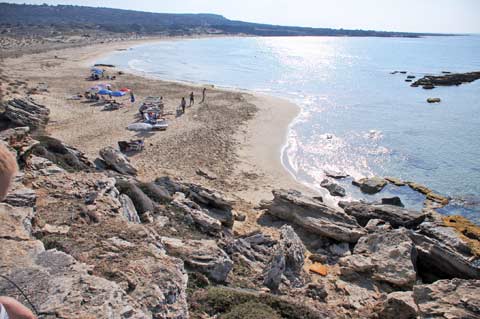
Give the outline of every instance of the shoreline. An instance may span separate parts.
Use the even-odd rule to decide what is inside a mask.
[[[271,190],[277,188],[294,188],[310,195],[313,191],[294,179],[292,175],[284,166],[281,159],[290,123],[298,116],[299,107],[287,100],[256,93],[216,87],[208,90],[206,102],[233,105],[234,112],[238,106],[246,108],[247,114],[236,122],[237,130],[230,136],[221,134],[215,137],[229,147],[228,151],[234,150],[234,158],[226,158],[223,163],[217,162],[220,157],[211,158],[207,155],[196,164],[181,169],[182,165],[153,165],[166,159],[172,161],[175,156],[160,156],[147,147],[170,149],[179,157],[186,156],[184,152],[175,148],[175,142],[184,134],[190,135],[193,131],[202,131],[204,123],[198,123],[204,107],[210,108],[210,103],[197,108],[187,109],[187,114],[177,119],[168,119],[171,124],[167,132],[158,132],[144,139],[148,150],[131,157],[132,163],[138,167],[140,172],[139,177],[146,180],[166,174],[212,186],[228,194],[256,205],[261,200],[267,200],[272,198]],[[153,38],[91,45],[79,48],[70,48],[23,56],[18,58],[6,58],[3,63],[16,71],[6,72],[9,78],[24,79],[30,85],[36,82],[49,82],[49,93],[34,96],[35,100],[51,109],[51,121],[47,128],[48,134],[84,151],[93,161],[98,154],[99,149],[106,146],[116,147],[116,141],[135,137],[135,132],[126,131],[127,120],[136,114],[137,103],[133,109],[108,112],[100,112],[76,101],[66,101],[68,94],[75,94],[71,87],[77,87],[78,92],[83,93],[84,88],[91,84],[82,78],[88,74],[88,68],[100,58],[121,49],[129,48],[133,46],[162,41],[165,38]],[[123,86],[127,84],[133,88],[138,102],[145,96],[152,95],[157,91],[165,92],[167,113],[174,110],[180,94],[198,90],[204,85],[172,81],[168,81],[128,72],[114,80],[111,84]],[[219,176],[218,180],[210,181],[194,173],[204,168],[212,170]],[[216,128],[211,126],[209,133],[205,134],[207,141],[209,134],[215,134]],[[189,140],[193,149],[203,146]],[[62,81],[66,74],[71,74],[71,81]],[[255,109],[253,116],[249,112],[252,104]],[[223,119],[219,119],[218,127],[224,126]],[[95,135],[94,131],[103,136],[100,141]],[[223,105],[214,105],[220,110]],[[170,141],[164,143],[162,137]],[[210,116],[218,116],[215,112]]]

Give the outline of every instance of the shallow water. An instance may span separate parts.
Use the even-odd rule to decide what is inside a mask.
[[[480,81],[456,87],[448,87],[425,90],[411,87],[404,81],[407,75],[422,76],[426,74],[438,74],[443,71],[459,72],[480,71],[480,36],[465,37],[433,37],[414,39],[392,38],[327,38],[323,37],[273,38],[220,38],[172,41],[143,45],[105,57],[102,61],[164,79],[212,84],[256,91],[287,98],[301,106],[302,112],[291,125],[282,157],[285,166],[300,181],[321,191],[319,185],[324,176],[324,169],[346,172],[355,178],[366,176],[392,176],[425,184],[438,193],[456,198],[454,203],[441,211],[448,214],[459,213],[480,223]],[[390,187],[376,197],[364,196],[346,180],[342,184],[348,188],[349,197],[373,200],[391,194],[400,195],[407,207],[420,208],[423,197],[403,188]],[[439,97],[443,102],[429,105],[425,100],[430,97]],[[408,74],[389,74],[395,70],[408,71]]]

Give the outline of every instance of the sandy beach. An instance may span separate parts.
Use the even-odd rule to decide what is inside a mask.
[[[98,157],[98,151],[105,146],[117,147],[118,140],[144,138],[146,147],[144,151],[131,157],[131,161],[139,170],[139,178],[148,181],[162,175],[168,175],[203,184],[223,192],[234,198],[240,198],[255,205],[261,200],[271,198],[271,190],[275,188],[294,188],[309,192],[289,174],[282,165],[280,159],[282,146],[285,142],[288,126],[298,113],[298,107],[288,101],[267,96],[208,87],[206,103],[200,104],[202,84],[190,85],[153,79],[127,73],[119,75],[116,68],[107,68],[108,74],[118,76],[115,81],[88,81],[89,69],[98,58],[116,50],[122,50],[149,41],[161,41],[161,38],[100,44],[77,48],[69,48],[3,60],[4,72],[10,82],[23,81],[27,83],[16,88],[17,93],[9,92],[8,98],[23,94],[41,82],[48,84],[48,91],[30,95],[35,101],[48,107],[51,112],[47,133],[85,152],[93,160]],[[126,130],[127,125],[138,121],[138,108],[144,97],[151,96],[163,96],[169,127],[167,131],[161,132],[138,133]],[[108,82],[116,89],[127,87],[132,89],[136,96],[136,104],[132,107],[128,97],[118,100],[126,103],[126,107],[115,111],[102,111],[102,106],[83,100],[68,99],[78,93],[82,94],[92,85]],[[189,92],[194,92],[197,103],[187,108],[185,116],[175,117],[175,111],[182,97],[188,98]],[[198,169],[209,171],[218,178],[211,180],[197,174]]]

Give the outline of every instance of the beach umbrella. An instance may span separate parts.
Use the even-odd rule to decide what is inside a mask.
[[[128,88],[122,88],[118,91],[125,92],[129,92],[132,91]]]
[[[111,94],[112,96],[119,97],[123,96],[127,93],[120,91],[113,91]]]
[[[97,92],[97,93],[101,95],[107,95],[112,94],[112,91],[106,89],[102,89]]]
[[[103,70],[97,68],[93,68],[92,67],[91,72],[99,75],[103,73]]]

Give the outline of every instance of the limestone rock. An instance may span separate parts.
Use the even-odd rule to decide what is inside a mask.
[[[452,248],[461,254],[470,257],[472,256],[471,250],[466,242],[464,242],[458,233],[453,228],[445,226],[445,225],[433,222],[423,222],[419,227],[418,232],[421,234],[439,241],[448,246]]]
[[[49,114],[50,112],[48,108],[42,105],[36,103],[31,99],[12,99],[6,103],[6,109],[2,116],[8,119],[13,123],[18,126],[26,126],[31,128],[32,130],[43,129],[45,128],[49,120]]]
[[[366,233],[364,229],[360,227],[354,218],[340,211],[335,210],[311,198],[307,197],[296,191],[274,190],[273,193],[274,197],[273,201],[261,203],[260,207],[267,210],[268,213],[278,218],[294,223],[312,233],[344,242],[354,243],[363,235]]]
[[[455,278],[476,279],[480,279],[480,267],[477,266],[460,253],[456,251],[452,248],[435,239],[428,237],[416,232],[410,231],[409,235],[414,243],[418,253],[418,265],[420,268],[425,270],[420,275],[430,281],[445,278]]]
[[[265,272],[264,283],[267,287],[274,291],[277,291],[281,282],[283,275],[287,278],[292,286],[298,286],[302,284],[301,276],[305,258],[306,249],[302,242],[291,226],[285,224],[280,230],[280,241],[278,245],[275,249],[275,253]]]
[[[418,311],[418,307],[415,302],[412,292],[393,292],[388,295],[386,300],[383,305],[382,309],[379,313],[379,317],[385,319],[413,319],[417,318]]]
[[[346,195],[345,189],[339,185],[328,180],[329,179],[325,179],[320,183],[321,187],[326,188],[332,196],[336,196],[343,197]]]
[[[162,237],[161,242],[163,243],[168,254],[182,259],[187,267],[191,269],[202,273],[206,275],[211,279],[217,282],[225,282],[226,278],[233,267],[233,263],[227,254],[223,250],[218,247],[217,243],[213,240],[185,240],[163,237]]]
[[[127,157],[119,151],[111,147],[107,147],[100,150],[100,155],[105,162],[106,162],[107,166],[122,174],[129,175],[137,175],[137,169],[131,165]]]
[[[232,210],[232,206],[233,204],[231,200],[225,198],[225,196],[217,192],[199,185],[191,183],[182,183],[169,178],[169,177],[156,178],[155,183],[168,191],[171,196],[178,192],[184,193],[187,198],[206,210],[210,216],[220,221],[224,227],[232,227],[234,223],[234,218]]]
[[[140,219],[138,214],[132,201],[127,195],[123,194],[119,195],[119,200],[121,204],[121,212],[122,216],[124,216],[127,221],[136,223],[140,223]]]
[[[405,227],[410,228],[418,226],[425,219],[426,215],[420,212],[409,210],[400,207],[389,205],[370,204],[359,202],[340,202],[339,205],[344,208],[345,213],[355,217],[359,224],[364,226],[372,219],[380,219],[390,223],[394,227]]]
[[[407,183],[397,178],[393,177],[385,177],[385,180],[397,186],[405,186],[406,184]]]
[[[202,230],[207,233],[212,234],[218,234],[222,229],[222,225],[220,221],[210,216],[207,211],[194,202],[188,199],[186,199],[184,193],[176,193],[171,204],[178,208],[191,217],[196,225]]]
[[[451,280],[440,280],[432,284],[415,286],[413,290],[413,294],[415,301],[419,308],[419,315],[423,318],[479,318],[480,310],[480,280],[471,280],[453,279]]]
[[[347,276],[353,272],[366,274],[370,276],[373,280],[390,284],[396,287],[407,288],[412,288],[416,279],[415,265],[416,255],[416,249],[412,242],[406,229],[398,229],[386,232],[379,232],[370,234],[363,237],[357,243],[351,256],[344,257],[340,261],[342,275]]]
[[[359,187],[362,192],[368,194],[374,194],[379,192],[385,187],[387,183],[384,179],[378,177],[375,177],[371,178],[364,178],[357,181],[353,181],[352,184]]]

